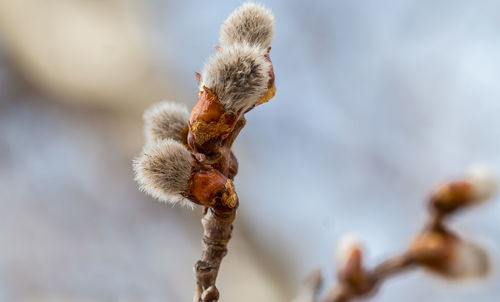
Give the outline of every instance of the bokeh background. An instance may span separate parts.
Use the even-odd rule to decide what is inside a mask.
[[[403,249],[425,220],[425,199],[431,187],[439,180],[459,175],[471,164],[482,161],[500,173],[500,2],[495,0],[472,1],[442,0],[397,0],[273,1],[264,1],[276,14],[276,37],[271,54],[277,78],[277,97],[247,114],[248,123],[234,146],[241,165],[236,185],[241,201],[234,237],[220,275],[221,301],[289,301],[308,272],[321,266],[327,285],[332,282],[334,245],[342,234],[355,233],[366,245],[369,266]],[[131,169],[131,161],[142,147],[142,111],[151,103],[168,98],[192,107],[198,95],[193,71],[199,71],[205,59],[216,50],[219,25],[240,1],[98,0],[0,0],[0,302],[191,301],[194,282],[192,267],[200,253],[200,212],[160,204],[138,192]],[[495,263],[490,278],[477,282],[450,283],[421,272],[402,276],[389,281],[372,301],[499,301],[500,199],[455,218],[453,228],[489,249]]]

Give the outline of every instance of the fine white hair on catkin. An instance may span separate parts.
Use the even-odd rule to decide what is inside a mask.
[[[234,43],[241,43],[245,42],[265,49],[269,47],[274,37],[274,16],[271,11],[262,5],[251,2],[247,2],[242,5],[229,15],[229,16],[224,22],[221,27],[219,39],[222,48],[229,46]]]
[[[165,101],[164,101],[151,105],[143,114],[144,126],[144,133],[146,145],[155,144],[162,140],[169,138],[182,142],[181,135],[182,130],[186,127],[189,116],[189,112],[185,106],[176,103]]]
[[[180,202],[189,204],[181,194],[188,189],[188,184],[191,174],[191,170],[194,159],[188,150],[180,143],[172,139],[166,139],[155,145],[146,146],[140,156],[134,160],[133,165],[135,175],[135,179],[139,184],[141,190],[151,196],[161,201],[175,204]]]
[[[233,113],[249,108],[257,103],[259,99],[267,90],[270,77],[269,72],[271,68],[271,63],[265,58],[266,50],[250,45],[246,43],[242,43],[223,48],[214,55],[208,59],[203,68],[200,91],[204,85],[209,88],[216,94],[226,111]]]

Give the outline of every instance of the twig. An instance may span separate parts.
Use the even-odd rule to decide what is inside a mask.
[[[446,218],[451,215],[471,205],[477,204],[492,196],[496,188],[495,180],[488,170],[483,169],[480,171],[474,170],[462,180],[446,183],[435,189],[429,200],[429,218],[426,224],[407,250],[400,255],[387,259],[370,270],[364,268],[361,248],[358,242],[347,241],[341,246],[337,273],[338,283],[330,288],[323,297],[322,302],[346,302],[358,299],[365,299],[374,295],[383,282],[392,277],[415,268],[423,268],[444,277],[451,279],[457,279],[471,277],[481,277],[487,274],[490,267],[486,253],[479,247],[460,238],[446,227]]]
[[[369,280],[366,287],[361,292],[359,289],[351,287],[348,283],[340,283],[328,291],[322,301],[323,302],[345,302],[357,297],[367,297],[375,293],[379,285],[387,279],[398,274],[408,270],[414,267],[415,263],[408,254],[403,254],[403,255],[390,258],[377,265],[373,270],[366,272]]]
[[[232,146],[237,136],[246,123],[244,114],[259,105],[268,102],[274,95],[276,90],[273,67],[269,54],[274,33],[274,18],[271,12],[261,5],[249,2],[234,11],[222,25],[220,36],[220,46],[216,47],[217,53],[208,60],[201,73],[195,73],[199,88],[198,100],[189,115],[185,109],[170,103],[161,103],[147,110],[144,116],[146,143],[142,155],[133,162],[137,178],[142,190],[162,201],[193,203],[204,206],[202,222],[204,231],[202,257],[195,265],[196,285],[193,301],[198,302],[216,302],[220,296],[216,286],[217,275],[223,258],[226,254],[239,201],[232,182],[238,170],[237,160],[232,151]]]
[[[204,229],[203,244],[203,251],[201,259],[195,264],[195,269],[197,284],[194,297],[194,301],[218,301],[219,295],[215,283],[222,259],[227,254],[227,244],[231,237],[232,228],[232,224],[234,220],[236,211],[232,210],[226,213],[218,213],[213,209],[207,209],[202,219],[202,224]]]

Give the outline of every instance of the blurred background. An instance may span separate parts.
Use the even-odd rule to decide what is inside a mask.
[[[234,145],[241,167],[235,183],[241,202],[234,236],[220,274],[221,301],[289,301],[306,275],[317,266],[323,268],[326,286],[332,282],[334,245],[342,234],[355,233],[366,245],[369,266],[402,250],[425,221],[425,198],[436,181],[459,175],[472,163],[483,162],[500,173],[500,2],[495,0],[473,1],[442,0],[318,1],[269,1],[264,2],[276,14],[276,37],[271,54],[275,69],[278,92],[273,100],[247,114],[247,125]],[[131,169],[131,159],[139,153],[142,145],[142,111],[150,104],[167,98],[191,106],[196,102],[197,88],[193,72],[200,70],[205,59],[216,50],[219,25],[240,2],[141,0],[0,0],[0,302],[191,301],[194,284],[193,265],[201,253],[201,212],[159,204],[138,191]],[[401,276],[388,282],[372,301],[499,301],[499,264],[494,264],[492,276],[479,282],[450,283],[421,272]],[[500,199],[463,214],[452,222],[453,228],[489,249],[495,263],[500,262]]]

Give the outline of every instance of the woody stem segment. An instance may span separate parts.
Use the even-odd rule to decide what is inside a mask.
[[[203,250],[201,259],[195,265],[196,280],[197,284],[195,293],[194,302],[214,302],[218,300],[219,294],[215,284],[221,262],[227,251],[227,244],[231,237],[232,229],[232,224],[235,218],[236,208],[226,212],[219,212],[211,208],[207,208],[202,219],[202,224],[204,229],[203,244]]]

